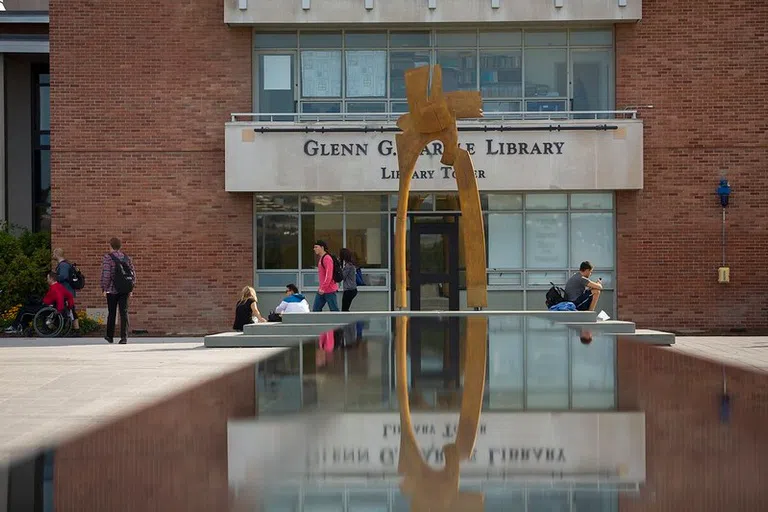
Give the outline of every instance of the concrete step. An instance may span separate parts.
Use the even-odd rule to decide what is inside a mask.
[[[634,333],[636,329],[636,326],[634,322],[611,320],[606,321],[588,322],[564,322],[564,324],[573,329],[580,330],[587,330],[593,333],[606,334],[621,334]]]
[[[228,332],[205,336],[204,339],[204,346],[210,348],[243,348],[266,347],[294,347],[308,341],[312,341],[316,339],[317,335],[249,335],[238,332]]]
[[[620,335],[621,338],[637,342],[654,345],[667,346],[675,344],[675,335],[672,333],[648,329],[636,329],[635,333],[623,334]]]
[[[342,328],[347,325],[346,323],[334,324],[303,324],[274,322],[276,323],[261,323],[244,325],[243,334],[248,335],[271,336],[287,336],[291,335],[308,336],[318,336],[324,332],[338,328]]]
[[[483,316],[524,316],[550,320],[556,322],[595,322],[597,317],[595,312],[568,311],[564,312],[546,311],[511,311],[485,310],[483,311],[385,311],[353,312],[323,312],[301,313],[287,313],[283,315],[283,324],[320,324],[343,325],[353,322],[383,317],[395,317],[406,316],[414,318],[437,318]]]

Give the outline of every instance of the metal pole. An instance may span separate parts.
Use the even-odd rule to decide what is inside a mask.
[[[726,210],[723,206],[722,211],[722,266],[726,266],[726,231],[725,227],[726,217]]]

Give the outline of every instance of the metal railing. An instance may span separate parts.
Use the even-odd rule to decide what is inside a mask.
[[[362,122],[395,123],[403,113],[389,112],[391,113],[373,112],[369,113],[231,113],[231,122],[272,123],[312,123],[345,121],[350,122]],[[538,121],[593,120],[637,119],[638,110],[610,110],[606,111],[566,111],[544,112],[485,112],[483,118],[458,120],[459,124],[468,125],[482,123],[489,121],[523,121],[534,120]]]

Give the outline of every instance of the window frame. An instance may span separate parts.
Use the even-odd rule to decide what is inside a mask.
[[[385,97],[364,97],[369,100],[377,99],[386,103],[386,115],[399,112],[393,105],[403,103],[403,98],[392,97],[392,52],[424,51],[428,53],[430,66],[436,64],[439,51],[473,51],[475,64],[475,90],[482,91],[481,61],[482,53],[486,51],[513,50],[521,55],[521,90],[519,96],[501,96],[484,99],[489,102],[518,105],[521,112],[526,112],[526,118],[536,118],[535,113],[526,111],[533,103],[556,103],[562,107],[564,114],[574,112],[573,61],[573,52],[587,52],[591,50],[608,51],[615,58],[615,27],[598,24],[581,27],[531,29],[523,27],[510,27],[503,30],[490,31],[486,28],[478,27],[457,32],[474,33],[475,46],[439,46],[438,39],[440,34],[456,33],[456,29],[404,30],[374,30],[356,29],[269,31],[260,32],[254,28],[254,34],[290,33],[295,34],[296,45],[291,48],[260,48],[253,45],[253,65],[256,76],[260,71],[258,57],[259,53],[282,51],[296,53],[296,74],[294,96],[296,100],[295,119],[319,119],[317,114],[302,115],[302,103],[323,100],[339,102],[341,106],[339,113],[320,117],[324,119],[360,119],[360,114],[348,115],[347,103],[359,101],[362,97],[347,97],[347,51],[386,51]],[[301,74],[302,50],[340,51],[341,55],[341,96],[332,98],[315,98],[302,96],[303,80]],[[559,91],[559,96],[528,96],[526,89],[526,53],[532,49],[565,50],[565,91]],[[320,48],[302,46],[301,37],[303,32],[340,34],[340,46]],[[347,33],[362,34],[367,32],[386,35],[386,47],[362,46],[354,45],[347,48]],[[590,30],[611,32],[611,44],[571,44],[571,34]],[[392,46],[392,35],[406,32],[429,32],[429,46]],[[565,44],[533,45],[526,43],[526,34],[545,31],[565,32]],[[504,45],[481,45],[481,34],[490,32],[520,33],[519,44],[508,43]],[[615,59],[611,59],[608,87],[608,110],[615,109],[616,66]],[[256,81],[253,89],[254,105],[258,105],[258,89]],[[548,117],[558,110],[542,111],[542,117]],[[489,111],[489,118],[494,113]]]
[[[51,196],[52,191],[51,154],[50,138],[51,134],[51,124],[50,93],[51,89],[50,72],[50,67],[48,63],[35,63],[32,67],[32,121],[31,125],[32,147],[31,161],[32,165],[32,199],[31,203],[33,226],[35,232],[46,230],[43,226],[41,218],[38,214],[38,208],[46,207],[50,215],[52,205]],[[44,151],[48,151],[48,178],[49,186],[48,201],[40,201],[39,194],[43,180],[42,155]],[[48,129],[43,129],[41,125],[42,121],[40,113],[41,103],[41,92],[44,87],[48,89],[49,99],[49,109],[48,116],[49,124]],[[42,144],[41,137],[48,135],[48,144]],[[46,75],[48,76],[47,83],[41,78]],[[49,224],[47,231],[51,229]]]

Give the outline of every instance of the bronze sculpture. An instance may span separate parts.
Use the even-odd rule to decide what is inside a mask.
[[[406,224],[411,182],[416,162],[423,148],[432,141],[439,140],[443,145],[442,164],[453,166],[458,187],[466,267],[467,307],[479,309],[487,306],[485,238],[480,198],[472,161],[466,150],[459,148],[456,120],[482,116],[482,100],[478,91],[460,91],[443,94],[441,69],[438,64],[434,69],[429,97],[427,93],[430,66],[406,70],[405,78],[409,112],[398,119],[398,126],[403,132],[396,135],[399,170],[399,198],[396,222],[395,260],[396,278],[396,307],[403,309],[406,305]],[[485,317],[467,318],[466,359],[460,417],[455,441],[443,447],[445,466],[440,470],[433,469],[423,460],[416,441],[411,414],[407,378],[407,339],[409,320],[406,316],[396,319],[396,345],[397,389],[401,423],[400,455],[398,470],[403,476],[401,490],[411,498],[412,512],[482,510],[483,496],[479,492],[459,492],[459,463],[470,458],[474,447],[481,412],[486,370],[488,323]]]

